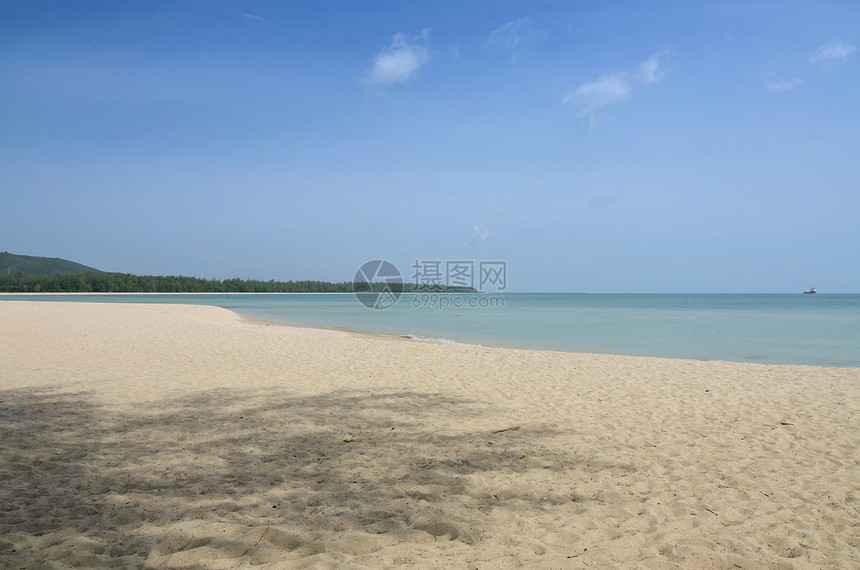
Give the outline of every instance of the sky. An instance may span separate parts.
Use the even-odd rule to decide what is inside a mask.
[[[164,2],[61,2],[4,0],[0,13],[0,251],[68,259],[108,271],[224,278],[349,281],[366,260],[389,259],[412,282],[415,262],[505,261],[508,291],[623,293],[746,292],[860,292],[860,3],[854,1],[580,2],[311,2],[187,0]]]

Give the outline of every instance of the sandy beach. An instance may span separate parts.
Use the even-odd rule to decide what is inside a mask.
[[[857,369],[764,365],[533,351],[430,343],[403,338],[267,325],[219,308],[181,305],[23,302],[0,302],[0,567],[110,567],[225,568],[248,567],[625,568],[858,568],[860,561],[860,373]]]

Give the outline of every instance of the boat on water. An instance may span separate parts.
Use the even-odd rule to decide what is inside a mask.
[[[805,294],[816,294],[817,292],[816,288],[814,287],[807,291],[802,292]]]

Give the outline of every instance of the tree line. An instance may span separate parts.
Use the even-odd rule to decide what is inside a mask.
[[[410,283],[394,284],[358,282],[342,282],[338,283],[311,280],[295,281],[267,281],[235,278],[222,280],[182,276],[143,276],[120,273],[82,273],[47,276],[17,274],[0,276],[0,292],[9,293],[43,292],[60,293],[300,293],[350,293],[356,291],[383,291],[386,287],[396,292],[428,292],[427,286]],[[474,292],[473,288],[434,286],[432,292]]]

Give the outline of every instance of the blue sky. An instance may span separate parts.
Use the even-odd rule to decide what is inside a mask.
[[[815,285],[823,292],[860,292],[860,3],[854,2],[244,2],[189,0],[172,2],[2,2],[0,14],[0,251],[71,259],[109,271],[218,277],[349,280],[362,262],[378,257],[393,261],[409,281],[414,260],[505,260],[511,291],[666,292],[796,292]]]

